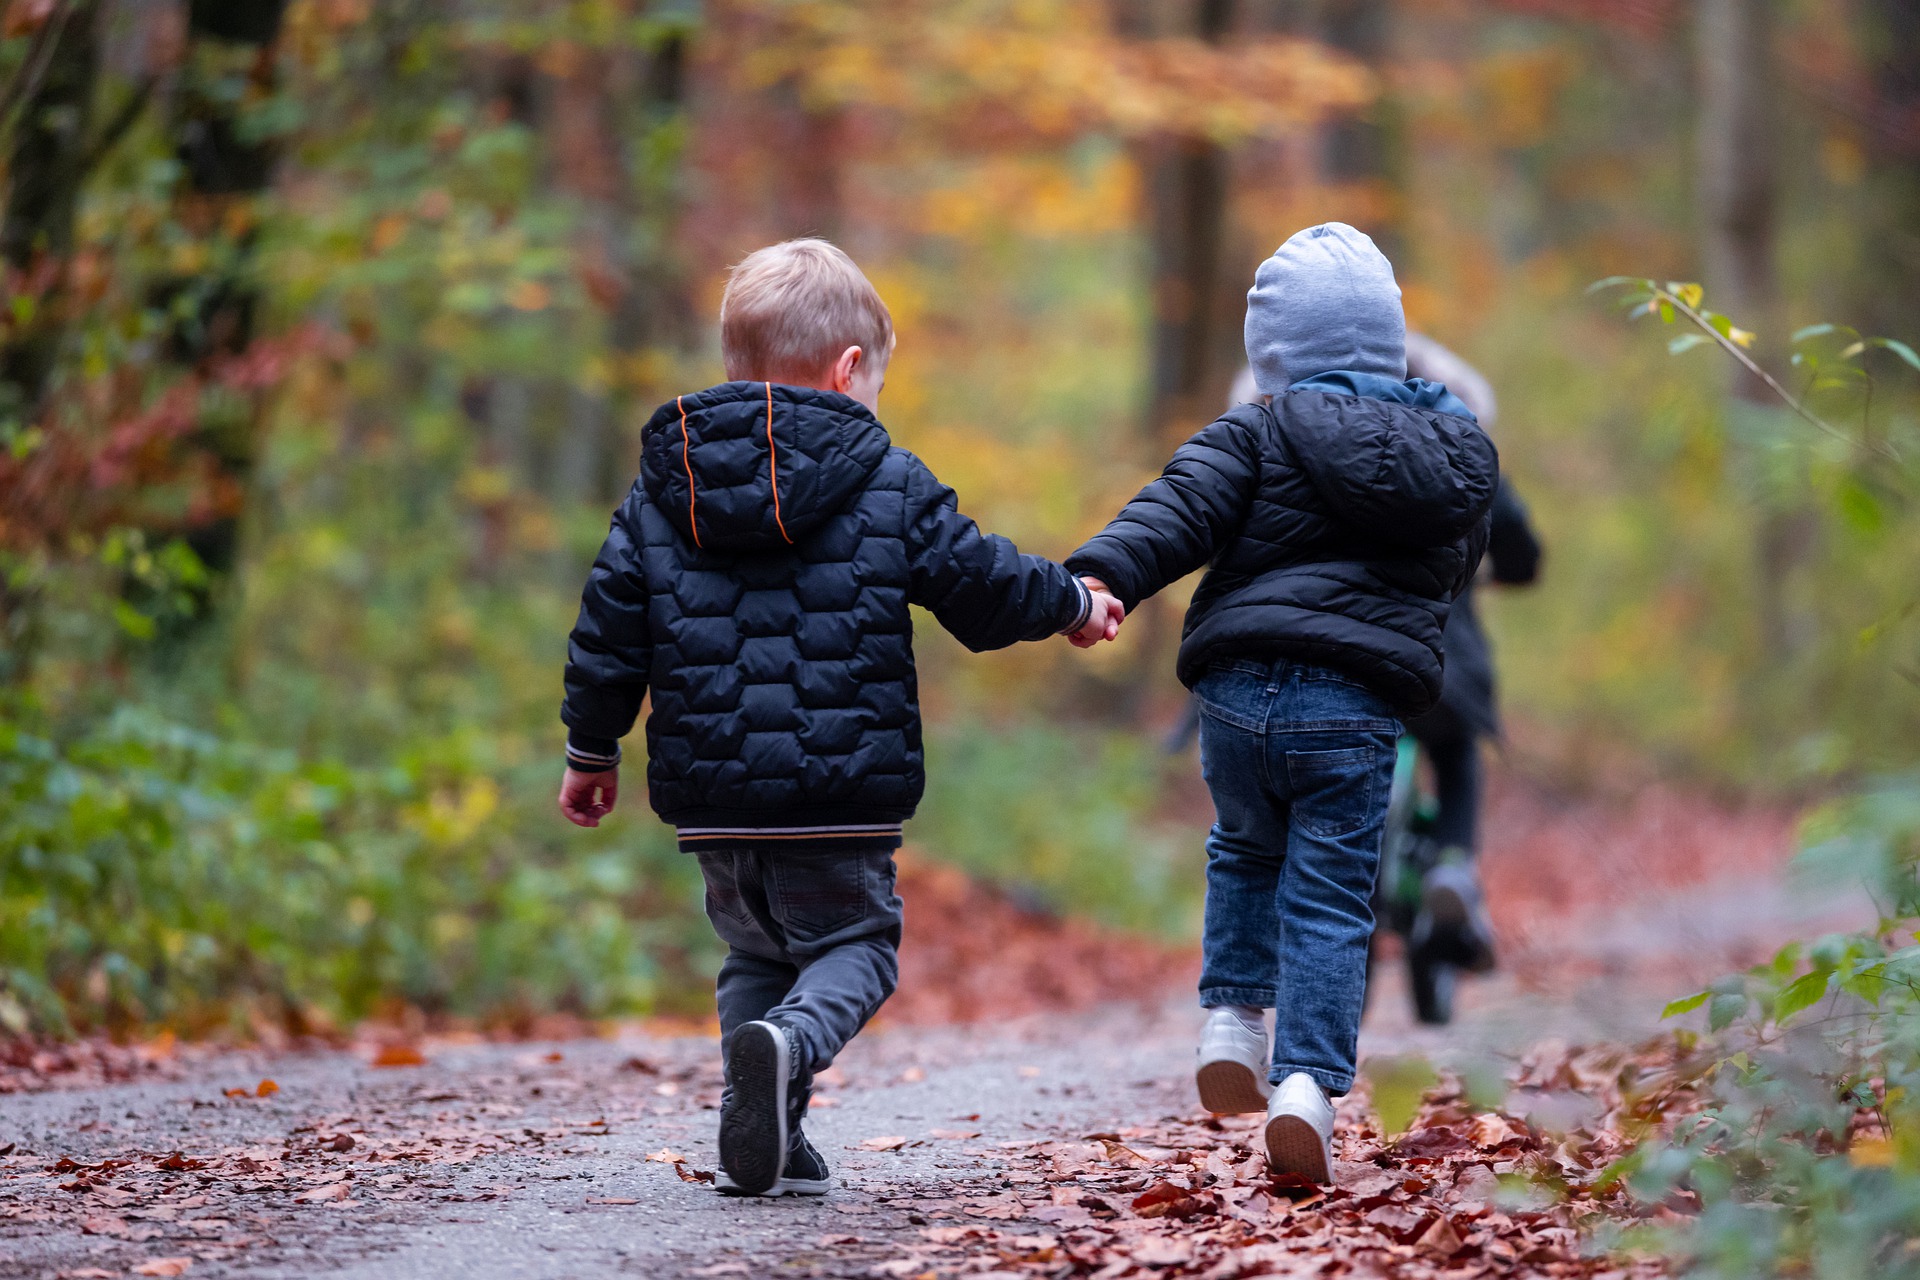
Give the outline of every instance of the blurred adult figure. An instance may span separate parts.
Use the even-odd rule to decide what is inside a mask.
[[[1406,726],[1431,761],[1438,807],[1431,835],[1441,854],[1425,876],[1422,907],[1408,945],[1432,948],[1437,957],[1475,972],[1494,966],[1493,938],[1476,869],[1482,785],[1481,741],[1501,734],[1492,651],[1478,615],[1475,586],[1471,585],[1455,600],[1444,630],[1445,678],[1440,704]],[[1542,549],[1524,505],[1503,471],[1492,509],[1490,539],[1480,578],[1505,586],[1528,585],[1537,579]],[[1462,358],[1425,334],[1409,332],[1406,344],[1409,377],[1443,383],[1473,411],[1485,431],[1494,432],[1499,408],[1490,382]]]

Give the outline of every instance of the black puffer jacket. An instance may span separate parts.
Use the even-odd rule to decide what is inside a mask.
[[[891,444],[883,427],[862,405],[840,394],[777,384],[735,382],[663,404],[644,429],[641,475],[619,510],[591,572],[570,642],[562,718],[571,729],[570,752],[613,752],[650,690],[648,778],[652,804],[663,819],[678,826],[799,827],[902,822],[921,798],[924,778],[909,603],[923,605],[964,644],[977,652],[1050,635],[1084,619],[1088,594],[1064,568],[979,531],[921,460]]]
[[[1486,546],[1488,512],[1497,481],[1497,456],[1490,440],[1471,418],[1374,398],[1303,389],[1287,392],[1268,405],[1240,405],[1182,445],[1158,478],[1066,562],[1074,572],[1103,579],[1129,608],[1202,565],[1210,565],[1187,614],[1176,671],[1184,684],[1193,685],[1212,660],[1233,655],[1293,659],[1348,672],[1410,718],[1434,706],[1442,686],[1442,634],[1450,603],[1469,581]]]

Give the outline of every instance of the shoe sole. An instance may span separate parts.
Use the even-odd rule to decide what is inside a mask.
[[[1452,886],[1439,886],[1427,894],[1424,905],[1434,926],[1449,930],[1459,942],[1459,953],[1452,961],[1457,967],[1478,975],[1492,971],[1496,966],[1496,958],[1491,946],[1482,946],[1471,939],[1481,931],[1474,927],[1471,909],[1465,897]]]
[[[723,1195],[739,1197],[776,1198],[788,1196],[801,1196],[814,1197],[828,1195],[830,1188],[830,1180],[795,1179],[779,1178],[772,1187],[763,1192],[753,1193],[741,1189],[729,1176],[722,1174],[716,1181],[716,1189]]]
[[[1331,1184],[1332,1174],[1327,1147],[1314,1127],[1303,1118],[1291,1115],[1280,1115],[1268,1120],[1265,1132],[1269,1173],[1274,1174],[1290,1173],[1299,1175],[1319,1184]]]
[[[1269,1102],[1258,1075],[1243,1063],[1227,1060],[1204,1063],[1196,1069],[1196,1082],[1201,1103],[1206,1110],[1216,1114],[1235,1114],[1265,1111]]]
[[[725,1065],[727,1081],[731,1087],[728,1106],[719,1120],[719,1161],[738,1194],[756,1196],[768,1194],[779,1184],[788,1151],[787,1104],[786,1092],[789,1076],[789,1052],[785,1034],[771,1023],[754,1022],[737,1029],[730,1043]]]

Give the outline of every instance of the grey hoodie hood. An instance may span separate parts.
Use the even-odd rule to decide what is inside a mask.
[[[1333,221],[1297,232],[1260,266],[1249,294],[1245,326],[1246,352],[1259,392],[1276,396],[1294,382],[1332,371],[1378,374],[1398,381],[1407,377],[1405,319],[1392,265],[1367,235],[1346,224]]]

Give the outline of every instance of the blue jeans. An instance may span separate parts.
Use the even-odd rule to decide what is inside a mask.
[[[772,1020],[791,1028],[801,1045],[800,1075],[824,1070],[896,988],[903,901],[895,893],[896,870],[891,852],[795,852],[774,846],[767,850],[699,853],[709,919],[729,950],[717,980],[717,1007],[724,1045],[736,1028],[751,1021]]]
[[[1197,683],[1203,773],[1215,804],[1216,820],[1209,837],[1200,997],[1203,1006],[1246,1005],[1277,1010],[1270,1080],[1276,1084],[1293,1072],[1306,1072],[1333,1096],[1346,1093],[1353,1083],[1373,916],[1371,906],[1400,727],[1384,700],[1340,673],[1290,662],[1237,661],[1218,664]]]

